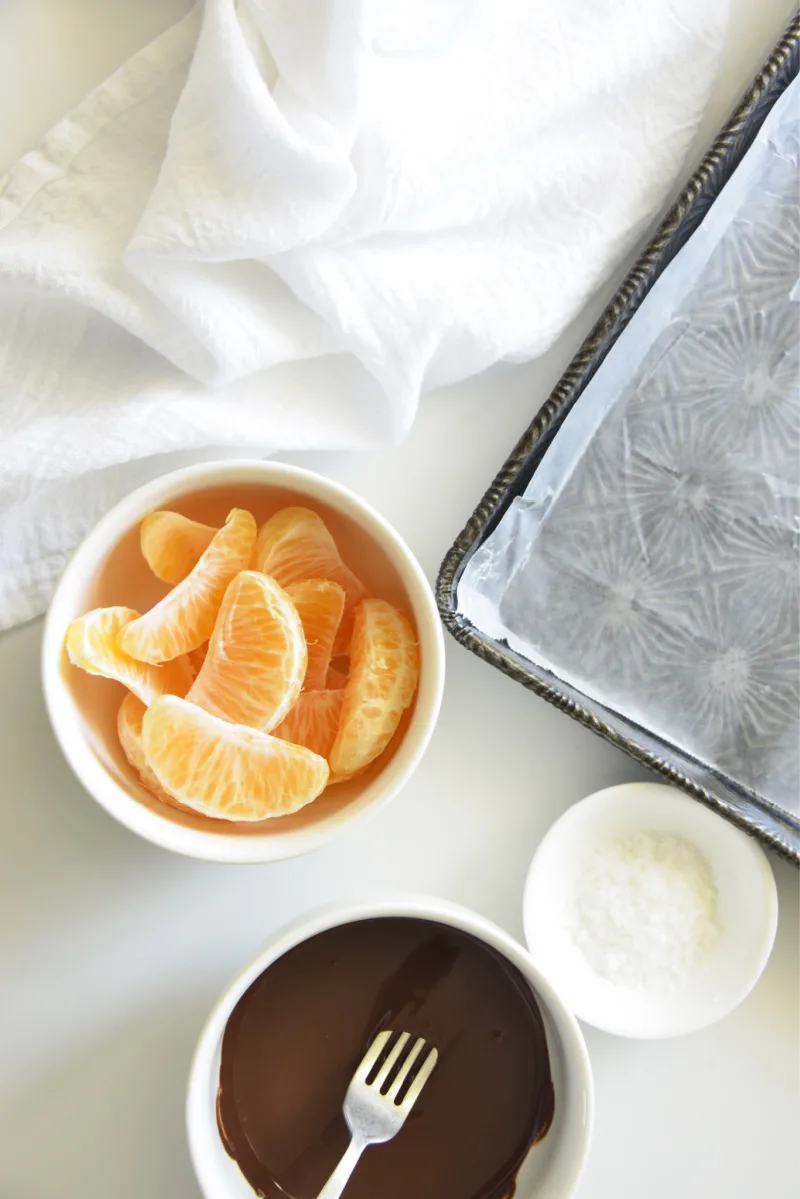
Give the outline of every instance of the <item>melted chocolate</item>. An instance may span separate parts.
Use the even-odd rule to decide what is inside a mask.
[[[554,1094],[543,1020],[529,985],[510,963],[479,940],[442,924],[409,918],[382,918],[343,925],[315,936],[278,959],[248,989],[231,1014],[223,1037],[217,1119],[223,1142],[256,1193],[269,1199],[315,1199],[350,1141],[341,1108],[350,1079],[376,1033],[387,1028],[425,1037],[439,1049],[439,1063],[401,1131],[391,1142],[366,1149],[347,1188],[348,1199],[503,1199],[513,1194],[515,1176],[531,1145],[547,1133],[554,1114]]]

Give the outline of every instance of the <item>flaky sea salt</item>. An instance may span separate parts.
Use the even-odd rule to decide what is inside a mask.
[[[689,973],[712,949],[719,934],[717,892],[711,867],[703,854],[688,841],[673,835],[644,831],[599,845],[587,858],[578,876],[573,896],[572,935],[594,972],[613,982],[634,988],[670,992],[684,984]]]

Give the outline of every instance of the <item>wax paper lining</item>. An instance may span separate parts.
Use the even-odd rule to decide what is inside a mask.
[[[522,497],[515,500],[497,528],[469,562],[458,586],[458,611],[479,630],[762,798],[796,813],[800,808],[800,213],[798,190],[800,89],[796,80],[776,104],[747,154],[693,237],[661,276],[564,422]]]

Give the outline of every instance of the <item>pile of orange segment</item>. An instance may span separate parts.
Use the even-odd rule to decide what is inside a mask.
[[[234,508],[219,530],[168,510],[151,513],[141,524],[141,550],[150,570],[172,589],[145,614],[126,607],[97,608],[71,623],[66,635],[66,652],[75,667],[121,682],[128,690],[119,710],[117,726],[122,749],[146,789],[166,803],[229,821],[258,821],[295,812],[317,798],[328,785],[359,775],[386,750],[415,694],[420,674],[416,634],[408,618],[388,602],[371,596],[341,558],[334,538],[317,512],[300,506],[277,511],[259,530],[250,512]]]

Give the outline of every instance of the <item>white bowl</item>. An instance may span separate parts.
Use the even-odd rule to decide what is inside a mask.
[[[162,847],[194,857],[225,862],[262,862],[292,857],[313,850],[368,813],[376,812],[398,792],[414,771],[432,735],[440,707],[444,678],[444,650],[442,629],[432,592],[416,559],[395,530],[367,504],[344,487],[311,472],[274,462],[233,460],[195,466],[163,476],[133,492],[112,509],[87,536],[68,565],[54,595],[45,624],[42,655],[43,690],[51,723],[66,759],[87,791],[112,815],[131,830]],[[207,489],[218,490],[219,505],[227,495],[240,496],[272,497],[270,507],[307,503],[322,512],[338,536],[367,542],[370,554],[367,569],[381,570],[414,616],[420,643],[421,679],[414,706],[387,754],[361,778],[328,789],[318,800],[296,814],[253,825],[224,822],[171,808],[152,797],[141,785],[122,753],[116,733],[116,712],[123,695],[121,685],[86,674],[70,666],[63,645],[69,622],[89,609],[105,604],[124,604],[144,610],[166,590],[141,565],[131,568],[140,520],[151,511],[167,507],[187,508],[205,502]],[[98,704],[93,725],[85,718],[91,704]]]
[[[525,936],[534,962],[552,979],[570,1008],[580,1019],[608,1032],[632,1038],[663,1038],[687,1033],[716,1022],[735,1008],[755,985],[768,959],[775,936],[777,921],[777,897],[774,879],[765,855],[757,843],[695,800],[668,786],[654,783],[629,783],[598,792],[571,807],[548,831],[533,858],[526,881],[523,905]],[[607,980],[593,971],[571,933],[571,898],[575,881],[589,854],[601,843],[641,831],[676,835],[697,847],[709,862],[717,889],[719,936],[707,956],[692,967],[685,982],[670,992],[638,989]]]
[[[190,1070],[187,1095],[187,1130],[191,1157],[204,1199],[253,1199],[254,1192],[224,1148],[218,1134],[216,1107],[222,1038],[229,1016],[241,996],[270,964],[301,942],[325,930],[351,922],[380,917],[414,917],[438,922],[470,933],[501,953],[523,974],[537,998],[544,1019],[555,1092],[554,1122],[544,1138],[532,1147],[518,1175],[516,1197],[524,1199],[571,1199],[578,1185],[588,1153],[593,1123],[593,1083],[588,1055],[579,1026],[549,982],[533,964],[527,952],[505,932],[478,914],[433,897],[409,896],[316,912],[280,935],[230,984],[211,1014],[201,1034]]]

